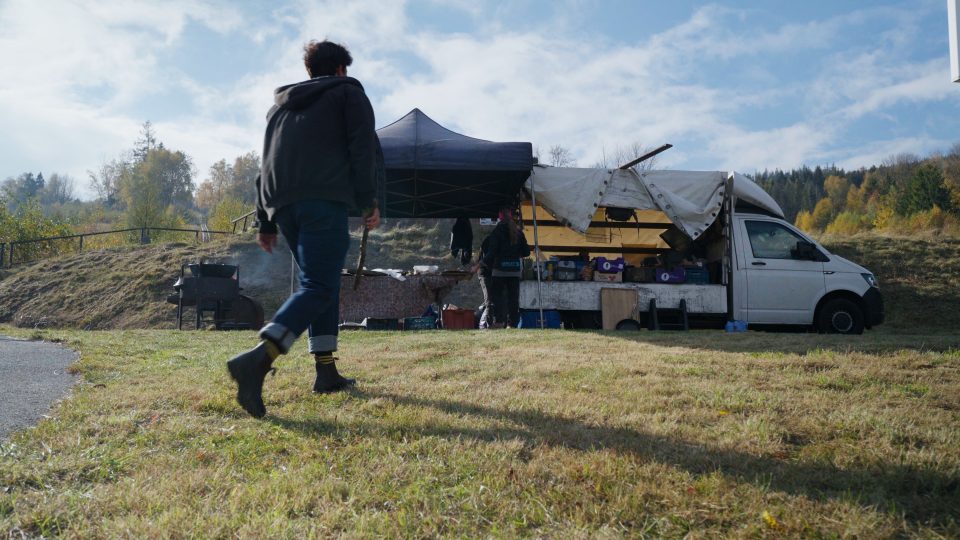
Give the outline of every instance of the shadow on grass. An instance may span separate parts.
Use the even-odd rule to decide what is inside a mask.
[[[884,463],[856,468],[841,469],[829,463],[800,463],[712,447],[701,442],[651,434],[632,429],[590,424],[537,410],[510,410],[448,400],[426,398],[374,391],[352,391],[358,399],[387,399],[402,405],[434,409],[456,416],[468,415],[509,421],[518,427],[491,429],[477,429],[431,425],[413,427],[377,426],[378,435],[382,435],[384,429],[408,436],[413,432],[423,435],[456,439],[466,437],[481,441],[522,440],[527,448],[543,446],[567,448],[582,451],[609,449],[679,468],[697,476],[718,471],[741,482],[748,482],[771,490],[807,497],[814,500],[839,499],[853,501],[865,507],[894,512],[910,522],[955,531],[960,519],[960,475],[893,463]],[[276,425],[310,435],[331,433],[337,429],[326,421],[304,421],[268,417]]]
[[[601,331],[603,336],[626,341],[668,347],[680,347],[730,353],[782,353],[803,356],[813,353],[819,354],[826,351],[842,354],[856,353],[870,355],[881,355],[901,351],[929,352],[940,353],[960,350],[960,338],[955,329],[934,328],[919,333],[914,330],[870,331],[858,336],[829,335],[803,331],[779,331],[775,329],[751,330],[745,333],[730,334],[720,330],[706,330],[689,332],[667,331]]]

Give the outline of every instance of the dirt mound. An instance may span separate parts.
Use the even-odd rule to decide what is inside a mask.
[[[198,245],[174,243],[97,250],[5,269],[0,278],[0,322],[25,327],[62,327],[92,329],[175,328],[176,306],[166,301],[183,264],[204,261],[239,265],[242,293],[261,302],[269,319],[289,293],[291,285],[291,258],[285,245],[281,244],[272,256],[257,248],[252,234]],[[371,233],[365,267],[409,269],[416,264],[437,265],[445,269],[459,269],[459,263],[448,254],[449,224],[443,222],[424,227],[418,224],[395,226]],[[474,307],[481,302],[479,287],[473,281],[459,284],[446,300],[465,307]],[[345,266],[352,267],[357,259],[358,235],[354,236]]]

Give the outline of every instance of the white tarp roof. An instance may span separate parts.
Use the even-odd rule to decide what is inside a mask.
[[[638,174],[632,170],[552,167],[537,165],[525,185],[528,192],[535,195],[537,204],[544,208],[557,219],[580,233],[585,233],[599,207],[613,207],[663,211],[678,228],[694,239],[700,236],[715,220],[721,210],[726,178],[734,176],[734,196],[781,217],[784,213],[777,203],[753,181],[739,174],[719,171],[648,171]]]

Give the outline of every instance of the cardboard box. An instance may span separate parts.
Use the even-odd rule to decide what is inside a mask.
[[[594,272],[593,277],[594,281],[601,282],[622,282],[622,272],[609,273],[599,272]]]

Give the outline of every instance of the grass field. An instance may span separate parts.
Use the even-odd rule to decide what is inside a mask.
[[[1,333],[60,341],[81,351],[77,388],[46,420],[0,445],[0,535],[75,537],[533,537],[960,537],[960,336],[947,332],[923,334],[881,331],[853,337],[756,333],[588,333],[564,331],[365,332],[342,335],[340,368],[361,381],[355,391],[326,397],[311,394],[312,362],[302,350],[283,359],[266,386],[267,418],[251,420],[235,404],[223,362],[256,341],[253,333],[31,330],[7,327]]]

